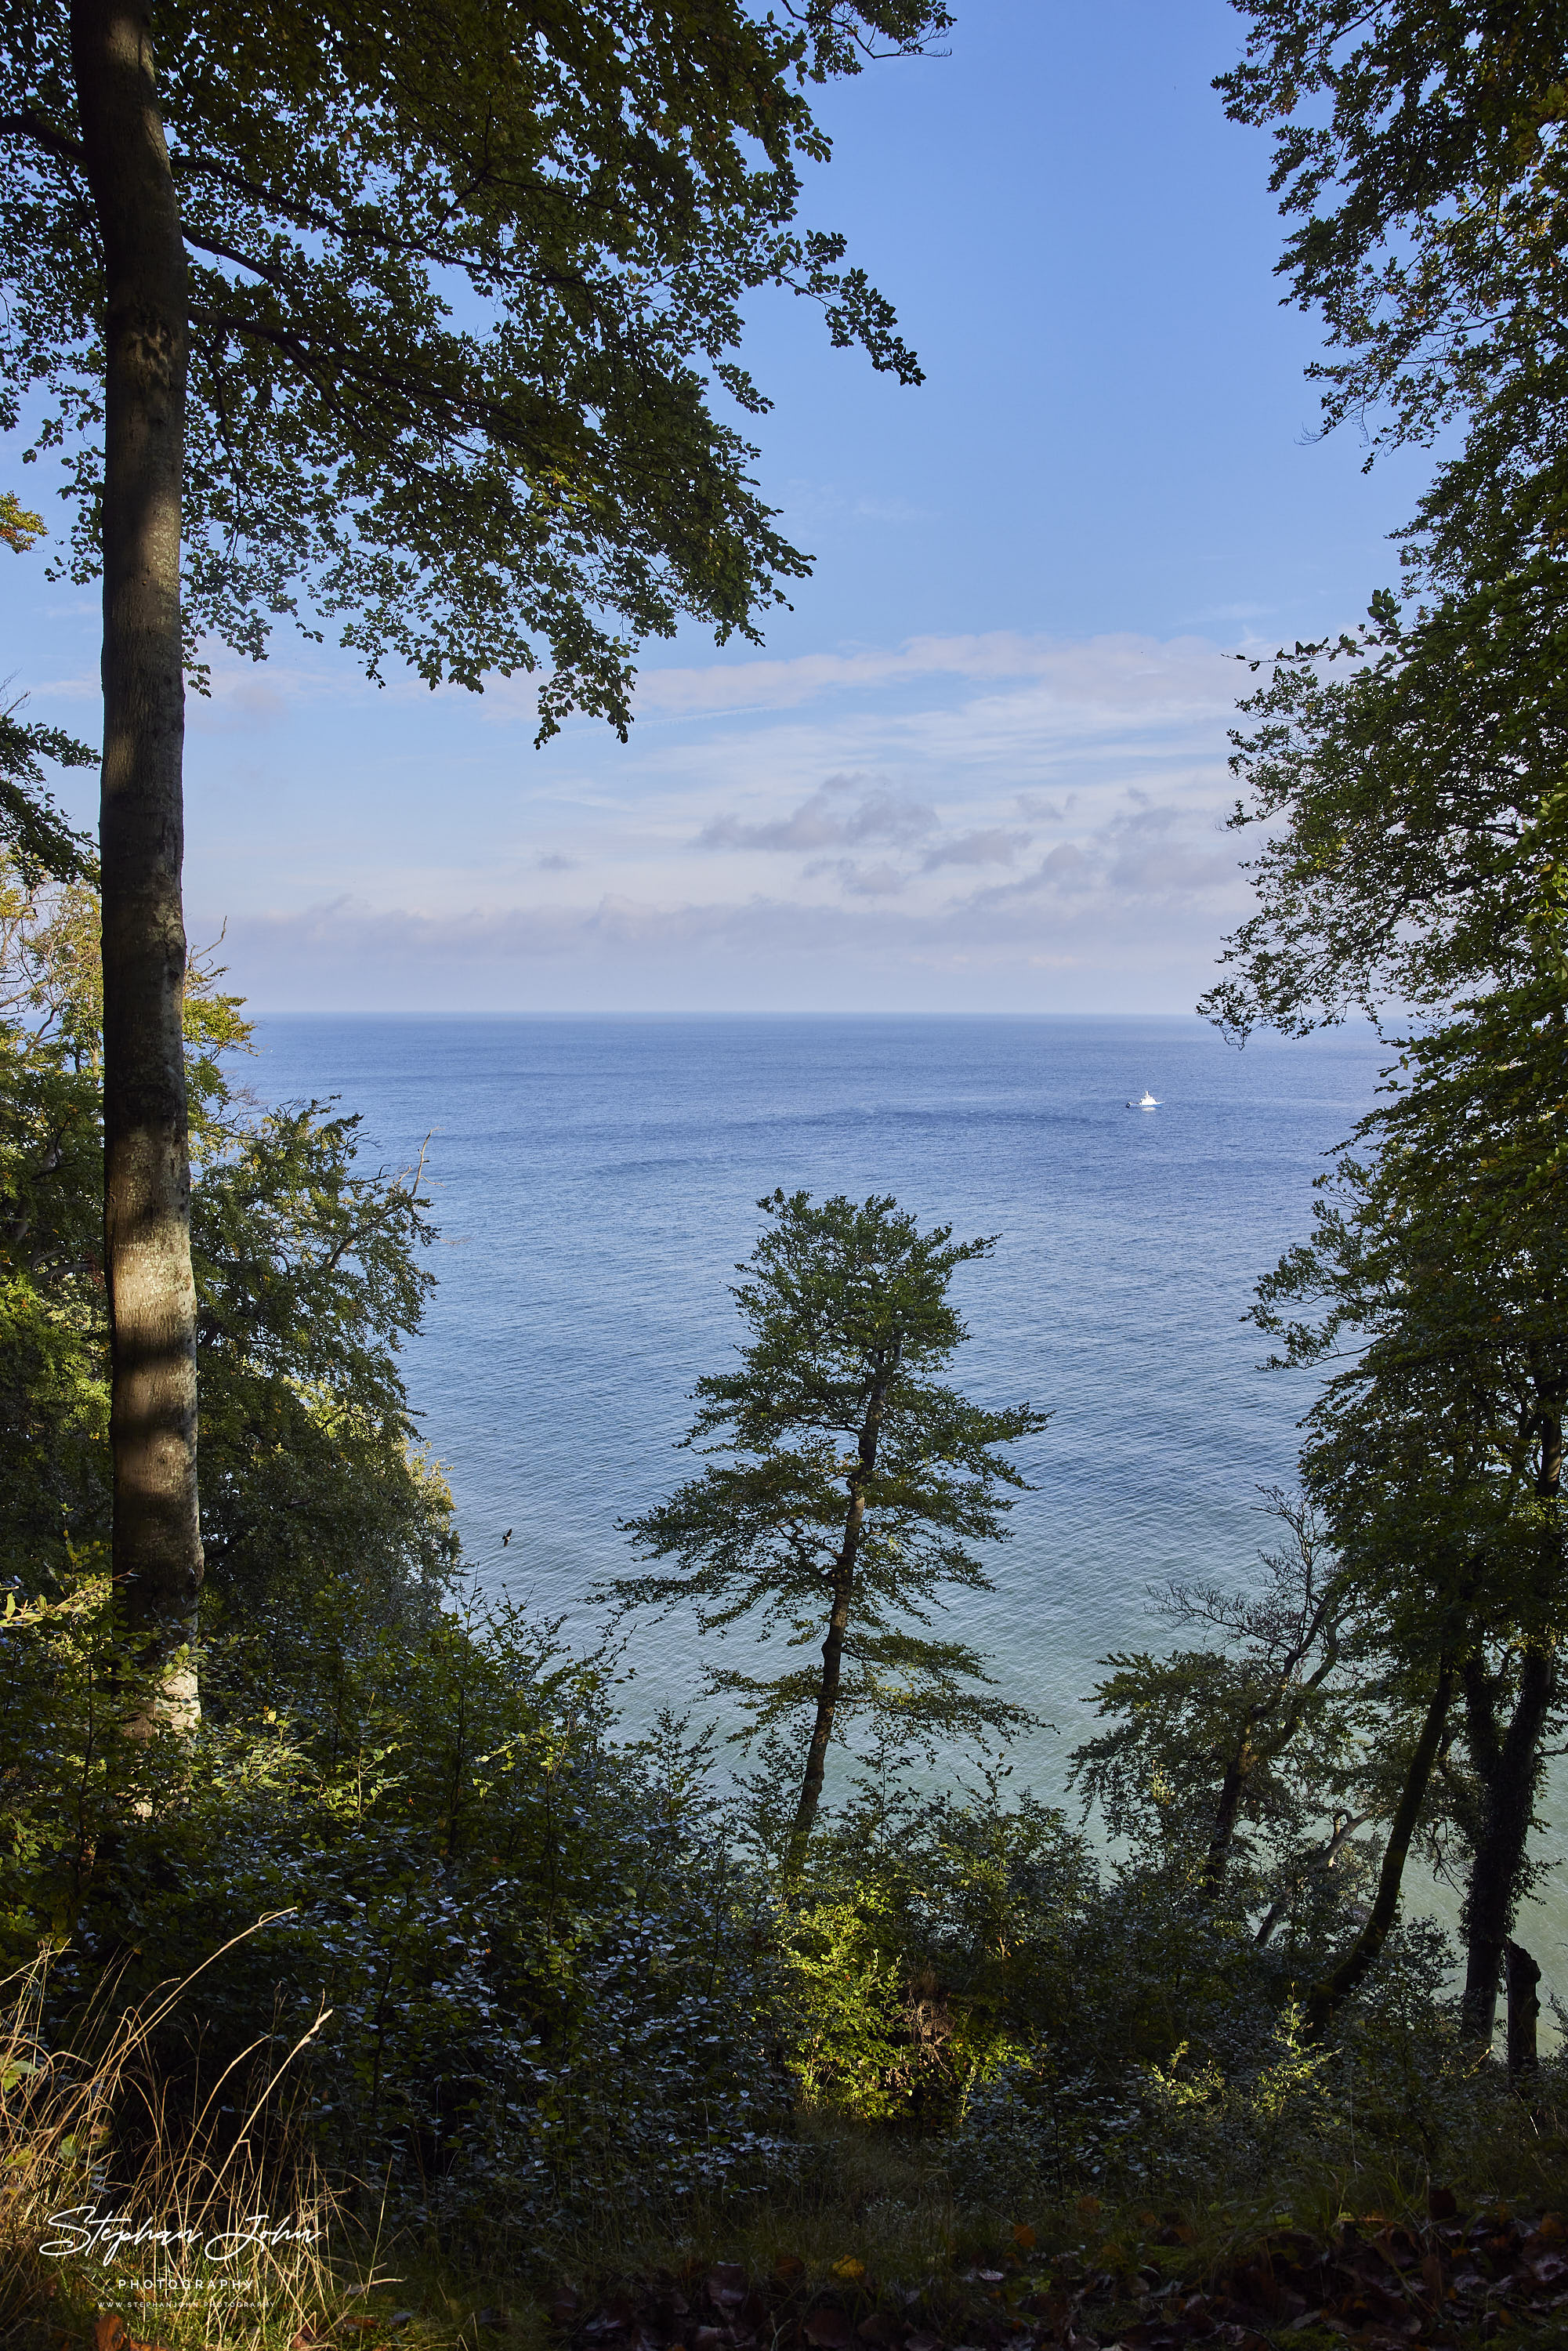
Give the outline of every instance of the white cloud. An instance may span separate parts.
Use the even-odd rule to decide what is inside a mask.
[[[672,706],[623,748],[585,724],[537,757],[515,736],[457,731],[444,705],[422,728],[389,710],[383,803],[398,820],[332,839],[320,874],[350,883],[349,898],[310,881],[298,828],[281,852],[227,862],[214,892],[193,889],[195,914],[229,914],[236,978],[261,1001],[441,1003],[973,1005],[1042,1008],[1065,1001],[1182,1009],[1200,992],[1217,945],[1247,904],[1234,845],[1218,828],[1231,798],[1224,740],[1239,680],[1215,643],[1106,637],[1080,643],[996,633],[651,674],[650,690]]]
[[[1236,690],[1229,664],[1211,639],[1195,636],[1159,640],[1127,632],[1076,641],[1001,630],[968,635],[917,636],[896,647],[861,646],[781,658],[737,658],[694,666],[643,666],[635,692],[635,714],[645,724],[798,707],[828,698],[918,688],[925,681],[1033,682],[1051,706],[1077,719],[1155,724],[1231,706]],[[538,679],[520,676],[489,682],[481,707],[485,716],[509,722],[536,723]]]
[[[973,680],[1037,679],[1055,703],[1079,712],[1100,710],[1126,717],[1137,712],[1150,721],[1174,713],[1228,705],[1235,696],[1215,645],[1206,639],[1155,640],[1127,634],[1075,642],[997,631],[976,636],[915,637],[898,649],[871,648],[809,654],[786,661],[744,661],[692,668],[645,668],[637,687],[638,712],[674,716],[748,708],[795,706],[831,693],[874,690],[944,676]]]

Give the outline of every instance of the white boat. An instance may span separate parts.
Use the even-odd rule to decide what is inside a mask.
[[[1128,1100],[1126,1106],[1130,1108],[1137,1108],[1146,1110],[1160,1106],[1158,1100],[1146,1088],[1139,1100]]]

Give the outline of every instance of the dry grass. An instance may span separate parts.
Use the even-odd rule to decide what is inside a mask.
[[[0,2326],[15,2334],[43,2328],[68,2336],[102,2318],[120,2319],[130,2340],[173,2344],[286,2340],[344,2296],[344,2283],[329,2255],[335,2217],[323,2185],[301,2157],[289,2124],[287,2077],[298,2047],[274,2063],[269,2041],[257,2041],[205,2086],[174,2092],[155,2063],[157,2037],[190,1998],[196,1976],[126,2006],[107,1988],[62,2046],[50,2043],[43,2025],[48,1951],[0,1987]],[[113,2324],[97,2332],[103,2351],[116,2336]]]

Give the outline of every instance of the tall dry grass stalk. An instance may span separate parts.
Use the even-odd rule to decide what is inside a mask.
[[[63,2040],[51,2042],[44,2026],[51,1950],[0,1985],[0,2329],[42,2317],[119,2316],[131,2342],[256,2342],[305,2329],[344,2294],[329,2264],[329,2235],[339,2216],[298,2126],[289,2070],[327,2014],[279,2057],[275,2035],[261,2034],[207,2083],[193,2062],[169,2071],[165,2052],[199,1978],[232,1943],[187,1978],[130,2004],[108,1982]],[[111,2324],[99,2335],[104,2351],[119,2332]]]

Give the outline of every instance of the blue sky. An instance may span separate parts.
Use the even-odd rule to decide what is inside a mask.
[[[1407,517],[1427,469],[1418,454],[1381,460],[1370,476],[1354,435],[1314,441],[1316,323],[1280,308],[1266,142],[1227,123],[1209,81],[1236,54],[1242,21],[1219,0],[964,0],[947,58],[883,63],[824,99],[837,154],[808,188],[807,218],[843,228],[920,353],[928,381],[907,391],[830,347],[807,304],[773,298],[758,306],[748,356],[777,407],[760,427],[763,485],[818,566],[758,653],[687,634],[648,649],[631,747],[583,722],[534,753],[531,695],[502,681],[482,697],[363,683],[346,658],[280,635],[259,669],[216,653],[212,701],[190,706],[186,905],[193,942],[218,935],[233,979],[260,1009],[1186,1011],[1247,898],[1227,834],[1226,727],[1242,674],[1226,655],[1346,624],[1396,571],[1386,535]],[[95,738],[96,596],[46,585],[41,554],[0,569],[6,672],[44,716]],[[12,463],[0,475],[52,511],[50,485]],[[70,778],[70,805],[88,820],[93,792]]]

